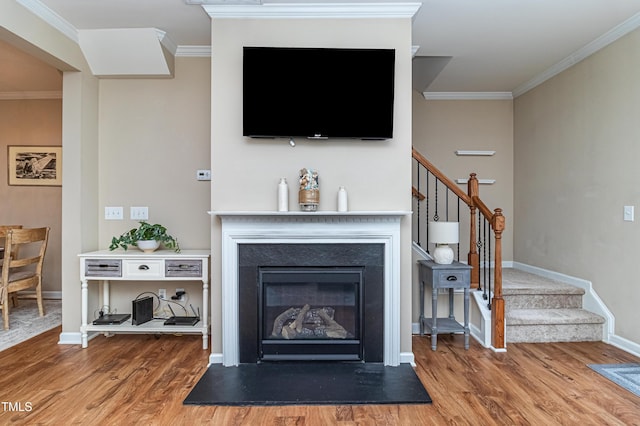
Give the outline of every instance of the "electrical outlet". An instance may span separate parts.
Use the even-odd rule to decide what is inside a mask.
[[[148,220],[148,207],[132,207],[134,206],[130,207],[130,219],[133,220]]]
[[[158,291],[158,295],[159,299],[164,300],[166,300],[167,296],[167,294],[166,289],[159,289]]]
[[[105,207],[105,220],[122,220],[123,218],[123,207]]]
[[[202,181],[210,181],[211,179],[211,170],[197,170],[197,175],[196,173],[197,180]]]

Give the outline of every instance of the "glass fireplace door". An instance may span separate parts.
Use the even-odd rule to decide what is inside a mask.
[[[363,272],[360,268],[297,268],[259,268],[259,349],[261,360],[362,360],[361,330],[362,312]]]

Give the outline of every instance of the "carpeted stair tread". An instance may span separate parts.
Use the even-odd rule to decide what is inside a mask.
[[[533,325],[538,324],[542,325],[557,324],[603,324],[605,319],[598,315],[582,309],[517,309],[509,311],[505,318],[506,322],[509,326],[526,325]]]
[[[537,343],[560,342],[572,342],[601,341],[603,338],[603,324],[534,324],[532,325],[519,325],[507,327],[508,342],[513,343]]]
[[[512,268],[503,268],[503,295],[538,294],[573,294],[580,295],[584,294],[584,290],[578,287],[567,284],[534,274]]]

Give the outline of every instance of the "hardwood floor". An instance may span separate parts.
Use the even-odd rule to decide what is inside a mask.
[[[0,424],[103,425],[289,425],[305,426],[330,425],[640,425],[640,398],[602,377],[586,366],[591,363],[639,363],[639,359],[605,343],[509,344],[507,353],[493,353],[472,340],[469,351],[462,349],[462,336],[439,336],[438,351],[431,351],[428,337],[414,337],[413,342],[418,374],[434,401],[432,405],[235,407],[183,406],[182,401],[205,371],[209,352],[201,349],[201,338],[194,336],[172,336],[118,335],[110,338],[96,337],[86,350],[74,345],[58,345],[59,327],[0,353],[0,363],[3,367],[0,377]]]

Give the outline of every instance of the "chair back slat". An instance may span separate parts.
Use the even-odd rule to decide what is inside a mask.
[[[0,238],[4,239],[6,236],[6,234],[9,230],[14,229],[21,229],[24,227],[21,225],[0,225]]]
[[[0,225],[0,248],[4,248],[6,244],[6,235],[9,230],[16,229],[21,229],[24,227],[21,225]],[[16,256],[15,250],[14,248],[12,255],[12,258]]]

